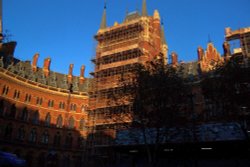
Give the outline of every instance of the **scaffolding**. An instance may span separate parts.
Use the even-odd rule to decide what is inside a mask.
[[[96,154],[95,146],[100,145],[110,145],[115,137],[117,128],[122,128],[125,124],[126,126],[132,122],[132,115],[133,105],[132,101],[133,97],[133,78],[135,71],[141,63],[141,59],[145,54],[139,45],[143,38],[143,24],[139,19],[139,21],[127,23],[109,28],[103,32],[97,34],[95,38],[98,42],[96,50],[96,54],[92,61],[95,65],[95,71],[90,74],[94,76],[92,88],[89,93],[90,97],[89,104],[90,108],[89,113],[89,121],[90,119],[89,128],[91,129],[92,139],[93,142],[89,146],[95,150],[92,150],[92,154]]]

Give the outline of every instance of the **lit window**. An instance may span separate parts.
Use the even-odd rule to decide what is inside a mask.
[[[74,128],[74,125],[75,121],[73,117],[71,116],[69,119],[69,128],[72,129]]]
[[[61,128],[62,128],[62,125],[63,119],[61,115],[59,115],[57,119],[57,122],[56,127]]]
[[[46,116],[45,121],[45,126],[48,126],[49,128],[51,120],[51,116],[49,112]]]

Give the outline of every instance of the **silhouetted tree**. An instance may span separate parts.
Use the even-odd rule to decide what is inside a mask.
[[[156,165],[159,151],[161,144],[168,142],[168,133],[170,128],[181,126],[185,122],[180,113],[183,112],[183,104],[187,104],[188,87],[181,75],[182,71],[181,67],[174,67],[170,65],[165,65],[162,59],[160,57],[144,65],[138,65],[135,70],[131,75],[132,81],[129,82],[121,76],[121,88],[123,86],[124,94],[129,95],[129,99],[132,107],[126,118],[131,117],[131,124],[126,124],[128,129],[131,133],[130,135],[136,143],[137,144],[143,145],[147,154],[149,163],[151,165]],[[110,96],[110,101],[119,101],[125,96],[121,94],[119,95],[114,95]],[[114,119],[121,121],[125,117],[114,117]]]
[[[203,79],[202,83],[202,87],[203,93],[207,103],[206,106],[214,106],[210,108],[213,110],[214,114],[213,118],[208,119],[213,121],[214,119],[224,121],[238,121],[239,117],[242,113],[242,109],[243,107],[246,111],[250,109],[250,105],[248,100],[250,97],[250,75],[249,58],[237,57],[233,57],[228,61],[222,64],[215,68],[215,70],[210,73]]]

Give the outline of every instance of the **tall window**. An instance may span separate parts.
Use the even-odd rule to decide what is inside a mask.
[[[35,128],[34,128],[30,131],[29,140],[30,142],[35,143],[37,139],[37,133]]]
[[[84,127],[85,122],[83,118],[80,120],[79,128],[81,131]]]
[[[9,87],[5,85],[3,88],[2,95],[7,95],[9,90]]]
[[[59,105],[59,109],[65,109],[65,102],[60,102]]]
[[[25,107],[22,112],[21,115],[21,120],[26,121],[28,120],[28,111],[26,107]]]
[[[20,91],[16,90],[15,89],[13,98],[15,99],[19,99],[20,95]]]
[[[61,128],[62,128],[63,124],[61,123],[63,123],[63,119],[61,115],[59,115],[57,119],[56,127]]]
[[[54,137],[54,146],[60,146],[61,141],[61,137],[60,132],[57,132]]]
[[[75,121],[73,117],[71,116],[69,119],[69,128],[72,129],[74,128],[74,125]]]
[[[40,112],[36,111],[33,113],[32,122],[32,123],[36,125],[39,124],[39,113]]]
[[[76,104],[71,104],[70,107],[71,112],[72,111],[76,111],[77,107]]]
[[[17,135],[18,140],[19,140],[23,141],[25,137],[25,131],[24,126],[20,126],[22,127],[19,127],[18,132],[18,137]]]
[[[49,100],[48,103],[48,107],[53,107],[54,105],[54,100]]]
[[[50,126],[51,118],[51,116],[49,112],[46,116],[45,121],[45,126]]]
[[[38,105],[42,105],[43,99],[38,97],[37,96],[36,103]]]
[[[15,118],[16,114],[16,108],[15,104],[12,104],[9,117],[11,118]]]
[[[25,102],[28,102],[28,104],[31,100],[31,95],[30,94],[26,94],[25,98]]]
[[[49,134],[47,130],[45,131],[44,131],[42,135],[41,142],[44,144],[48,144],[49,140]]]

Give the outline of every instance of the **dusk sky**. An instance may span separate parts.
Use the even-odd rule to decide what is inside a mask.
[[[43,67],[43,60],[47,57],[51,57],[51,70],[67,74],[70,63],[74,64],[73,75],[79,75],[80,71],[80,66],[84,64],[86,67],[85,75],[89,77],[89,72],[93,70],[93,65],[90,60],[95,54],[95,49],[96,43],[93,37],[99,28],[103,11],[104,4],[104,0],[7,0],[3,0],[3,29],[8,31],[10,35],[9,40],[17,41],[17,46],[15,55],[18,59],[25,60],[31,60],[35,52],[40,54],[38,65]],[[167,42],[169,46],[169,53],[175,51],[179,55],[179,59],[186,62],[197,60],[197,46],[206,47],[209,37],[221,54],[222,52],[222,44],[224,40],[224,31],[225,27],[230,27],[234,30],[236,29],[250,26],[250,0],[147,0],[147,6],[148,14],[152,15],[155,9],[159,11],[164,24],[165,34]],[[138,10],[141,12],[142,0],[107,0],[107,20],[108,26],[112,26],[116,20],[119,24],[125,19],[126,11],[131,12]]]

